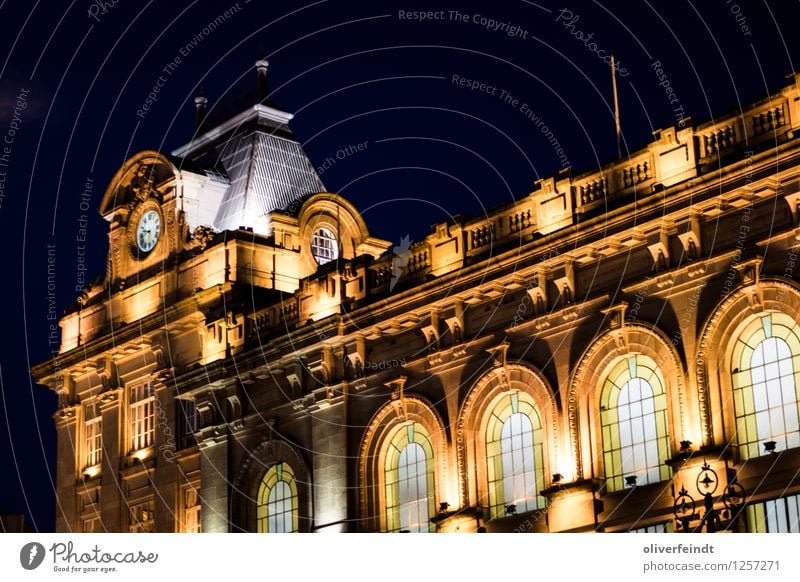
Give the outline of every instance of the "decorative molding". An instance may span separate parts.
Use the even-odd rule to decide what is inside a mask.
[[[391,390],[391,400],[395,407],[397,416],[405,422],[407,419],[408,415],[406,403],[404,395],[404,390],[407,379],[407,376],[400,376],[383,384]]]
[[[370,511],[369,491],[378,489],[380,483],[368,478],[368,473],[375,463],[380,462],[379,448],[393,427],[408,420],[397,417],[397,409],[393,402],[385,404],[375,413],[365,429],[359,448],[359,510],[362,518],[378,519],[381,508],[377,507],[376,499],[374,511]],[[436,452],[435,459],[437,471],[437,487],[439,491],[447,491],[447,435],[444,423],[432,404],[420,395],[403,395],[408,416],[424,425],[435,434],[440,446]],[[426,420],[422,417],[426,415],[430,415]]]
[[[733,267],[739,274],[742,284],[742,289],[747,297],[750,307],[757,312],[763,310],[763,296],[760,281],[760,273],[762,261],[762,256],[757,256],[755,258],[737,263]]]
[[[475,382],[465,398],[459,412],[456,429],[456,447],[461,499],[462,507],[469,504],[467,453],[466,433],[468,423],[473,422],[476,411],[487,403],[493,382],[502,392],[513,391],[512,385],[498,373],[498,367],[486,372]],[[560,439],[559,422],[560,417],[558,402],[553,391],[544,377],[537,369],[523,362],[505,363],[509,375],[513,372],[517,372],[528,377],[531,382],[522,382],[526,387],[531,388],[537,384],[547,395],[547,403],[540,402],[541,397],[529,392],[541,410],[544,403],[550,408],[551,424],[549,432],[550,438],[548,449],[550,459],[557,459]]]
[[[675,378],[679,407],[678,418],[673,420],[678,422],[682,434],[685,433],[687,411],[685,400],[682,394],[685,390],[683,365],[670,340],[657,328],[640,323],[625,322],[625,347],[621,350],[618,330],[610,330],[593,341],[580,358],[569,382],[567,402],[568,406],[567,416],[570,442],[574,460],[575,480],[584,478],[580,423],[580,396],[585,393],[586,375],[593,371],[598,373],[596,360],[607,354],[624,355],[634,349],[633,334],[637,332],[655,339],[661,344],[661,349],[651,348],[657,360],[667,353],[674,368],[678,373]]]
[[[752,288],[742,286],[731,291],[717,306],[706,320],[701,328],[697,345],[694,368],[698,394],[698,405],[704,446],[714,446],[713,425],[713,420],[710,407],[709,382],[707,366],[708,350],[711,345],[719,342],[712,341],[712,336],[720,329],[722,319],[730,313],[735,313],[735,317],[741,318],[751,315],[744,309],[735,310],[735,305],[745,299],[753,312],[761,309],[753,309]],[[776,289],[777,302],[786,293],[800,295],[800,290],[795,286],[787,282],[770,279],[762,280],[758,274],[759,296],[763,306],[763,297],[766,292],[772,289]]]

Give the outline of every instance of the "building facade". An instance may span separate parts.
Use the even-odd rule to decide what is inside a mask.
[[[598,170],[539,179],[529,194],[480,218],[459,218],[433,225],[426,239],[396,246],[372,235],[353,204],[326,189],[287,125],[292,115],[260,102],[221,124],[201,129],[191,142],[168,155],[148,150],[131,157],[111,180],[99,209],[110,225],[107,272],[91,284],[62,318],[59,356],[33,368],[36,381],[57,393],[57,531],[270,532],[678,531],[683,530],[798,531],[800,488],[800,284],[796,270],[800,228],[800,80],[733,116],[656,131],[650,145]],[[197,97],[198,119],[202,122],[206,99]],[[267,63],[258,64],[262,85]]]

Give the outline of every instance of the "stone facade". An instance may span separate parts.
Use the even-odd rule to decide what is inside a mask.
[[[145,151],[128,160],[110,183],[100,210],[109,223],[108,269],[63,317],[60,355],[33,368],[35,380],[57,393],[57,531],[257,531],[261,479],[277,463],[291,467],[296,485],[295,511],[299,531],[382,531],[388,529],[386,469],[389,442],[401,427],[418,426],[431,444],[431,531],[616,531],[674,524],[675,499],[684,485],[702,507],[695,485],[705,460],[719,480],[713,503],[724,526],[746,531],[745,517],[732,520],[721,495],[733,482],[743,486],[750,504],[800,493],[800,448],[745,459],[739,445],[732,381],[734,344],[742,329],[764,314],[781,314],[800,322],[800,289],[796,268],[800,226],[800,79],[782,91],[736,115],[701,125],[659,130],[648,147],[594,171],[540,179],[529,194],[482,217],[434,224],[426,239],[398,247],[371,235],[357,209],[335,193],[294,192],[290,206],[266,210],[238,229],[218,231],[210,218],[231,186],[231,171],[212,159],[230,133],[245,127],[290,138],[287,115],[260,104],[169,155]],[[668,455],[660,461],[670,477],[620,489],[608,485],[600,394],[612,368],[633,355],[656,363],[663,379]],[[487,471],[487,423],[497,402],[514,393],[534,404],[541,424],[538,495],[546,501],[537,509],[492,516]],[[162,226],[152,251],[137,249],[140,218],[150,209],[157,211]],[[336,258],[325,263],[311,249],[321,228],[336,235]],[[89,466],[89,423],[99,415],[103,446],[99,462]],[[151,415],[154,427],[137,446],[140,414]]]

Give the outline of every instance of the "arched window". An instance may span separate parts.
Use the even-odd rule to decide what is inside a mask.
[[[313,232],[311,244],[312,255],[319,265],[323,265],[338,258],[338,242],[334,233],[329,229],[325,227],[319,227]]]
[[[800,425],[798,412],[800,360],[800,329],[793,319],[783,314],[775,313],[756,318],[740,335],[735,345],[731,364],[737,442],[741,459],[747,459],[766,454],[764,443],[772,441],[778,451],[800,446]]]
[[[257,511],[258,533],[290,533],[298,531],[298,493],[294,474],[289,465],[285,463],[277,463],[268,470],[260,483],[257,500]]]
[[[403,426],[391,441],[385,460],[386,515],[387,531],[432,532],[431,518],[435,516],[434,489],[434,461],[432,444],[424,428],[418,422]]]
[[[620,361],[611,372],[604,383],[601,396],[601,419],[604,468],[607,488],[611,491],[623,490],[627,477],[636,477],[636,484],[642,485],[670,479],[669,469],[665,462],[669,457],[669,448],[667,416],[667,403],[663,379],[653,359],[643,355],[632,355]]]
[[[516,392],[502,398],[491,413],[487,427],[486,437],[487,469],[490,513],[492,518],[505,516],[507,506],[514,505],[517,513],[525,512],[545,507],[545,500],[539,493],[544,487],[543,435],[540,416],[533,402],[524,395]]]

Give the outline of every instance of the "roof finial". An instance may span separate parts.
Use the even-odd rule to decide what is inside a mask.
[[[199,86],[196,94],[194,100],[196,108],[196,116],[195,120],[196,124],[196,129],[199,129],[205,119],[208,100],[205,96],[203,90],[202,86]]]
[[[267,97],[267,71],[269,64],[266,58],[260,58],[256,63],[256,67],[258,76],[257,83],[257,95],[258,103],[262,103]]]

